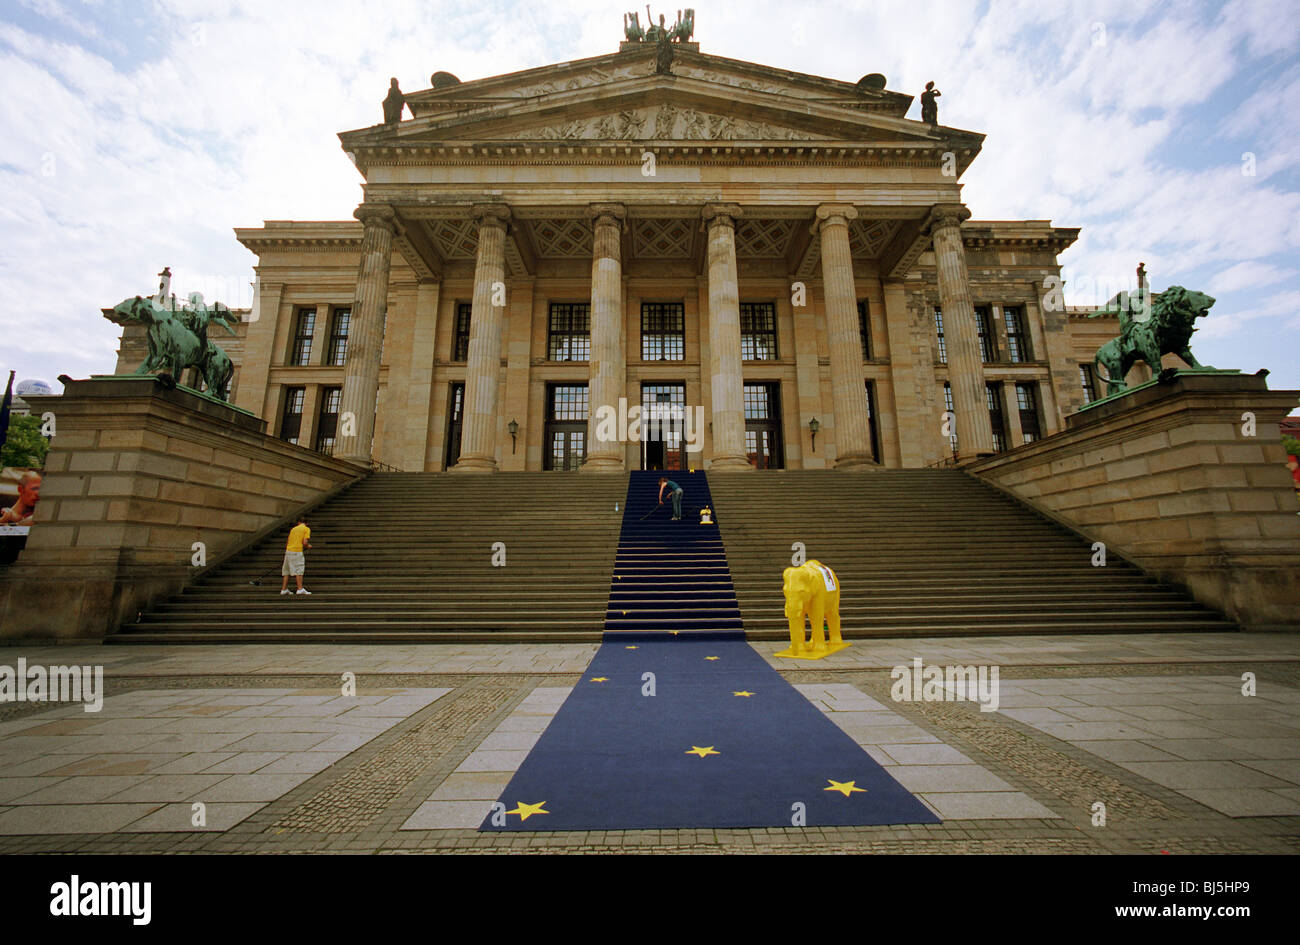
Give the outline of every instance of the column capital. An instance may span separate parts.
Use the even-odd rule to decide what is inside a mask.
[[[701,212],[702,217],[708,227],[721,226],[734,227],[736,221],[744,212],[738,204],[730,203],[712,202],[704,205]]]
[[[363,223],[367,227],[379,227],[387,230],[391,233],[396,233],[397,227],[395,208],[386,204],[361,204],[354,212],[354,217]]]
[[[508,229],[511,218],[511,212],[509,206],[503,203],[494,203],[492,204],[475,204],[472,208],[472,218],[479,224],[480,228],[496,226],[504,230]]]
[[[603,218],[608,218],[611,224],[621,227],[626,217],[626,207],[620,203],[606,203],[593,203],[588,205],[588,214],[593,223],[599,225]]]
[[[816,218],[812,228],[816,232],[820,232],[821,228],[827,225],[841,224],[846,226],[858,216],[858,212],[852,204],[838,203],[827,203],[817,206],[815,214]]]
[[[929,215],[923,225],[923,231],[932,236],[936,230],[948,227],[956,227],[970,218],[972,214],[965,205],[958,203],[952,204],[938,204],[932,207]]]

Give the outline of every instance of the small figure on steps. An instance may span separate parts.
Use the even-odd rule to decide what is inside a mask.
[[[281,595],[289,595],[293,593],[287,588],[290,575],[296,578],[297,594],[306,596],[312,594],[303,587],[303,577],[305,569],[305,559],[304,548],[311,548],[310,537],[310,530],[306,523],[305,517],[299,515],[296,526],[289,533],[282,569],[282,582]]]
[[[672,520],[681,520],[681,504],[684,493],[681,486],[665,477],[661,477],[659,481],[658,504],[662,506],[664,499],[664,493],[666,489],[670,494],[673,505],[673,513]]]

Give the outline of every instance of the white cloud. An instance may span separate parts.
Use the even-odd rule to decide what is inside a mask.
[[[360,198],[360,178],[339,147],[337,132],[376,124],[390,75],[414,92],[441,68],[469,80],[613,51],[621,38],[622,8],[595,0],[574,0],[558,7],[533,4],[251,2],[247,0],[160,0],[134,29],[153,30],[158,52],[129,62],[114,53],[122,44],[48,0],[31,4],[88,42],[57,41],[0,21],[0,134],[7,143],[0,169],[0,299],[48,298],[37,320],[21,305],[0,305],[0,335],[10,340],[4,358],[21,361],[26,375],[111,371],[118,331],[99,317],[99,308],[151,287],[162,264],[172,265],[179,291],[245,287],[254,258],[234,241],[230,229],[272,219],[348,219]],[[978,219],[1046,218],[1084,231],[1065,259],[1071,305],[1131,285],[1136,261],[1145,260],[1157,287],[1201,275],[1222,298],[1216,312],[1242,308],[1236,320],[1281,318],[1296,273],[1272,261],[1294,256],[1300,240],[1300,191],[1295,182],[1295,129],[1300,123],[1300,66],[1276,63],[1297,45],[1297,21],[1286,3],[1233,2],[1222,8],[1113,0],[1059,6],[1026,0],[979,5],[928,0],[901,5],[854,0],[797,7],[769,2],[696,8],[696,36],[705,52],[851,81],[869,72],[885,72],[891,89],[916,95],[931,78],[941,87],[940,121],[987,134],[984,150],[964,179],[964,197]],[[1237,160],[1212,162],[1175,144],[1194,118],[1207,123],[1200,140],[1227,134],[1258,150],[1256,177],[1242,177]],[[1218,105],[1223,89],[1249,75],[1267,75],[1246,100]],[[1276,301],[1234,300],[1233,293],[1278,284]]]

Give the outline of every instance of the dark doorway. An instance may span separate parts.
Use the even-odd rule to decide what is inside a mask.
[[[641,426],[642,468],[649,470],[682,470],[688,468],[684,432],[685,408],[685,384],[642,384]]]
[[[749,463],[759,469],[770,469],[783,468],[783,458],[780,416],[780,383],[744,384],[743,393],[745,424],[745,447]]]
[[[457,463],[460,455],[464,404],[464,383],[452,383],[450,391],[444,469],[450,469]]]

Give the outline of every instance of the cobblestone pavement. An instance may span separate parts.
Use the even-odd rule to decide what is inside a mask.
[[[940,825],[479,834],[476,827],[589,662],[594,645],[78,647],[0,649],[0,666],[102,665],[106,692],[101,712],[86,712],[80,703],[0,702],[0,852],[461,852],[1300,853],[1300,637],[1256,633],[864,640],[819,663],[794,663],[774,657],[780,643],[754,645],[791,683],[944,820]],[[998,670],[997,706],[952,698],[953,677],[921,698],[900,700],[897,666],[917,680],[926,667]]]

